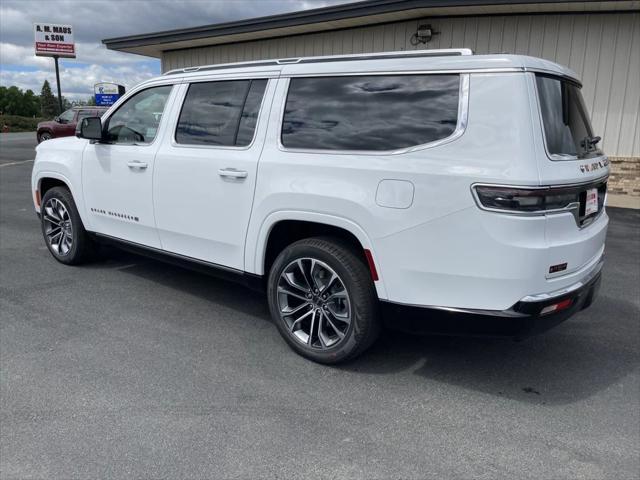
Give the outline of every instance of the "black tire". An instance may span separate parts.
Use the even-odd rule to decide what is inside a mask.
[[[70,191],[64,187],[53,187],[46,192],[41,202],[41,227],[44,239],[47,247],[55,259],[64,264],[71,265],[76,265],[84,263],[93,258],[95,251],[95,244],[86,231],[80,217],[76,206]],[[66,253],[62,247],[56,248],[55,243],[57,242],[51,240],[51,228],[55,228],[55,224],[51,222],[52,217],[47,213],[47,207],[51,206],[51,203],[59,202],[66,208],[67,214],[64,221],[70,223],[69,236],[71,240],[71,244]]]
[[[355,358],[371,346],[379,335],[381,324],[379,317],[378,299],[369,269],[364,260],[348,245],[335,238],[324,237],[303,239],[292,244],[283,250],[276,259],[269,273],[267,290],[271,315],[280,333],[294,351],[311,360],[325,364],[335,364]],[[323,263],[336,273],[348,296],[350,315],[350,322],[341,333],[345,336],[336,341],[335,345],[326,347],[320,340],[319,330],[316,336],[320,346],[315,348],[309,344],[313,339],[313,326],[307,344],[293,333],[291,326],[281,314],[280,298],[277,287],[285,281],[282,275],[286,268],[296,268],[294,262],[300,259],[308,263],[313,259]],[[309,303],[308,309],[314,310],[314,304]],[[316,307],[319,314],[321,309],[325,305]],[[328,321],[324,320],[325,328]],[[333,331],[337,334],[335,327]]]
[[[38,134],[38,139],[37,137],[38,143],[40,143],[44,141],[49,140],[52,138],[53,138],[51,133],[47,131],[41,132],[43,133]]]

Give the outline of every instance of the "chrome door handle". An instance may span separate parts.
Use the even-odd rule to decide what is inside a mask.
[[[233,168],[223,168],[225,169],[220,169],[218,170],[218,174],[223,177],[236,178],[238,179],[245,178],[249,175],[247,171],[238,170]]]
[[[135,161],[131,161],[127,163],[127,166],[132,169],[145,169],[149,166],[148,165],[146,162]]]

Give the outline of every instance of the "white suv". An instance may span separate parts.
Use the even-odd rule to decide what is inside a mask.
[[[39,144],[32,179],[35,206],[48,248],[58,261],[74,265],[88,259],[96,243],[107,242],[265,287],[273,319],[289,346],[314,361],[333,363],[354,357],[373,343],[383,322],[427,330],[499,333],[521,336],[550,327],[590,304],[599,284],[608,218],[604,210],[608,164],[592,131],[575,73],[561,66],[538,58],[507,55],[474,55],[465,49],[275,60],[174,70],[134,88],[101,118],[83,119],[76,136]]]

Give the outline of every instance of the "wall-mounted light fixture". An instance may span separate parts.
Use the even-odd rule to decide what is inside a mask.
[[[434,35],[440,34],[440,32],[434,30],[430,24],[422,24],[424,25],[419,25],[417,31],[412,36],[410,40],[411,44],[415,46],[421,43],[425,44],[430,41],[431,41]]]

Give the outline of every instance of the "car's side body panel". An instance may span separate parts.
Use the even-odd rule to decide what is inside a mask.
[[[82,182],[85,208],[90,220],[91,231],[108,235],[155,248],[161,248],[156,226],[155,215],[153,207],[153,182],[156,155],[161,144],[161,139],[170,122],[168,116],[162,115],[157,135],[152,143],[135,145],[90,142],[86,147],[83,154]],[[169,111],[176,97],[175,85],[164,110]],[[141,89],[136,89],[131,96],[135,95]],[[110,118],[106,115],[105,122]]]
[[[372,255],[379,278],[375,283],[379,298],[400,304],[504,311],[528,295],[564,289],[595,269],[602,255],[608,220],[603,211],[583,229],[570,212],[531,216],[500,213],[479,208],[472,186],[482,184],[533,188],[591,182],[608,176],[607,158],[559,161],[551,159],[546,151],[534,71],[578,81],[573,71],[544,60],[508,55],[477,56],[407,57],[345,61],[289,62],[285,65],[221,67],[209,72],[181,72],[148,82],[126,94],[105,116],[105,120],[138,90],[165,83],[176,85],[155,142],[149,146],[93,145],[84,140],[53,141],[40,148],[34,170],[34,190],[45,171],[67,179],[87,229],[179,255],[257,275],[265,275],[265,254],[270,232],[279,221],[296,220],[326,224],[349,231]],[[452,136],[430,143],[393,151],[340,151],[285,148],[280,137],[291,78],[318,76],[384,75],[460,75],[458,123]],[[189,82],[269,78],[253,141],[247,148],[178,146],[173,135]],[[126,163],[143,155],[149,166],[144,173],[127,171]],[[233,168],[247,173],[243,179],[223,179],[218,171]],[[551,265],[566,264],[562,272],[549,276]]]
[[[274,78],[267,85],[252,142],[247,147],[235,147],[191,145],[178,144],[175,133],[181,106],[187,91],[187,84],[181,85],[179,100],[168,115],[171,121],[156,160],[156,171],[154,177],[154,208],[159,236],[163,248],[168,251],[241,270],[245,268],[245,241],[252,208],[259,159],[264,143],[272,95],[276,83],[277,73],[262,73],[267,78]],[[236,78],[220,76],[216,80],[222,81]],[[241,177],[232,177],[237,173]]]
[[[32,173],[32,192],[34,192],[34,204],[36,211],[40,211],[38,200],[35,196],[36,191],[40,195],[41,190],[40,186],[43,178],[51,178],[64,182],[70,190],[73,196],[84,224],[90,224],[90,219],[86,212],[82,192],[82,155],[88,141],[70,137],[48,142],[36,147],[37,156]]]

